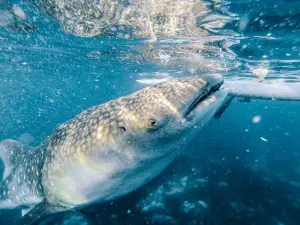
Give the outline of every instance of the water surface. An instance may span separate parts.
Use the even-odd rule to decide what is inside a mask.
[[[0,141],[7,138],[19,140],[33,146],[38,144],[59,125],[87,108],[133,92],[153,83],[174,77],[211,73],[222,73],[227,80],[263,79],[274,82],[299,82],[300,54],[300,2],[291,0],[199,1],[190,0],[180,1],[114,1],[116,11],[127,13],[124,20],[110,14],[96,17],[97,10],[89,14],[88,10],[103,2],[85,1],[82,15],[73,15],[72,7],[67,10],[71,17],[66,17],[66,1],[10,1],[0,0],[0,114]],[[139,190],[119,200],[91,208],[87,214],[67,213],[48,219],[47,224],[204,224],[298,225],[300,220],[299,125],[300,103],[253,100],[249,103],[234,100],[220,120],[212,120],[190,146],[190,151],[176,160],[156,179]],[[1,210],[0,215],[1,224],[10,224],[13,218],[19,211]],[[260,123],[252,123],[255,116],[261,117]],[[191,5],[197,9],[191,13]],[[174,6],[176,10],[166,10]]]

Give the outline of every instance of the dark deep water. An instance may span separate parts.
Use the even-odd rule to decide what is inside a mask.
[[[265,74],[267,80],[277,80],[281,82],[299,82],[300,60],[300,2],[290,0],[230,1],[222,6],[223,18],[204,20],[199,24],[206,32],[195,37],[181,36],[158,38],[158,42],[150,46],[143,36],[129,39],[122,37],[80,37],[64,30],[55,19],[45,12],[36,1],[0,1],[0,140],[11,138],[33,146],[38,144],[60,124],[87,108],[133,92],[156,80],[201,73],[222,73],[226,79],[254,79]],[[244,225],[300,225],[300,144],[299,140],[300,114],[300,102],[253,100],[248,103],[235,99],[221,118],[213,120],[202,130],[184,155],[179,157],[157,178],[135,192],[115,201],[91,207],[84,213],[62,213],[48,218],[40,224],[159,224]],[[12,210],[0,210],[0,224],[9,224],[21,214],[18,209]],[[215,20],[226,21],[226,25],[216,28],[210,28]],[[21,7],[26,16],[25,20],[19,10],[12,10],[14,5]],[[254,124],[252,120],[257,116],[261,117],[260,122]],[[188,57],[196,51],[196,56]]]

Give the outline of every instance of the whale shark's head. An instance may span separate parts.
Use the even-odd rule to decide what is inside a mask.
[[[50,142],[50,149],[54,148],[58,150],[58,154],[65,156],[71,155],[77,152],[87,152],[94,150],[97,152],[104,152],[119,149],[115,151],[124,151],[127,149],[139,149],[134,151],[135,153],[139,151],[148,151],[152,148],[160,148],[161,153],[164,153],[161,146],[170,142],[174,143],[183,139],[190,139],[197,130],[196,128],[201,128],[208,122],[220,106],[227,95],[227,90],[222,87],[223,79],[222,75],[211,75],[199,77],[196,76],[172,79],[147,87],[130,95],[113,100],[101,105],[92,108],[83,112],[73,119],[59,127],[52,136]],[[188,133],[189,138],[182,135]],[[53,152],[53,157],[57,156]]]
[[[222,75],[211,75],[199,77],[187,77],[168,80],[146,88],[122,99],[124,114],[124,127],[120,128],[127,134],[129,139],[144,146],[160,146],[162,142],[168,143],[169,140],[174,141],[175,137],[178,141],[182,138],[187,138],[182,134],[191,133],[188,135],[192,138],[194,131],[206,124],[220,106],[227,95],[226,89],[222,87],[223,79]]]
[[[212,75],[199,77],[188,77],[168,80],[145,88],[128,96],[122,97],[92,108],[83,112],[73,119],[59,127],[50,138],[47,155],[43,171],[43,185],[48,201],[53,204],[67,206],[84,205],[94,201],[105,201],[117,198],[139,187],[159,173],[174,157],[176,152],[185,148],[200,128],[208,122],[222,103],[227,94],[226,89],[222,87],[223,77],[219,75]]]

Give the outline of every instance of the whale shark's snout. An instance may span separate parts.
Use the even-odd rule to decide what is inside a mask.
[[[165,81],[142,90],[138,97],[144,102],[148,102],[151,104],[147,108],[144,113],[147,114],[155,114],[150,116],[159,116],[162,111],[165,117],[176,116],[186,118],[200,103],[204,101],[217,91],[218,91],[223,84],[223,76],[218,74],[214,75],[210,75],[187,77],[179,78]]]

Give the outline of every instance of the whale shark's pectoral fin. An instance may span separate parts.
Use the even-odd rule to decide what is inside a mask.
[[[42,201],[26,214],[20,219],[13,224],[16,225],[31,225],[36,224],[42,219],[43,219],[52,214],[58,213],[63,211],[67,211],[68,209],[63,207],[59,207],[51,205],[46,199],[42,199],[44,200]]]
[[[215,114],[214,117],[214,118],[218,119],[221,118],[221,117],[225,112],[229,106],[231,102],[232,102],[235,97],[234,96],[230,96],[223,104],[218,110]]]
[[[29,147],[25,145],[20,142],[13,140],[7,139],[1,142],[0,143],[0,157],[3,162],[5,167],[4,170],[3,179],[7,178],[7,177],[18,164],[23,161],[27,155],[29,151],[30,147]]]

